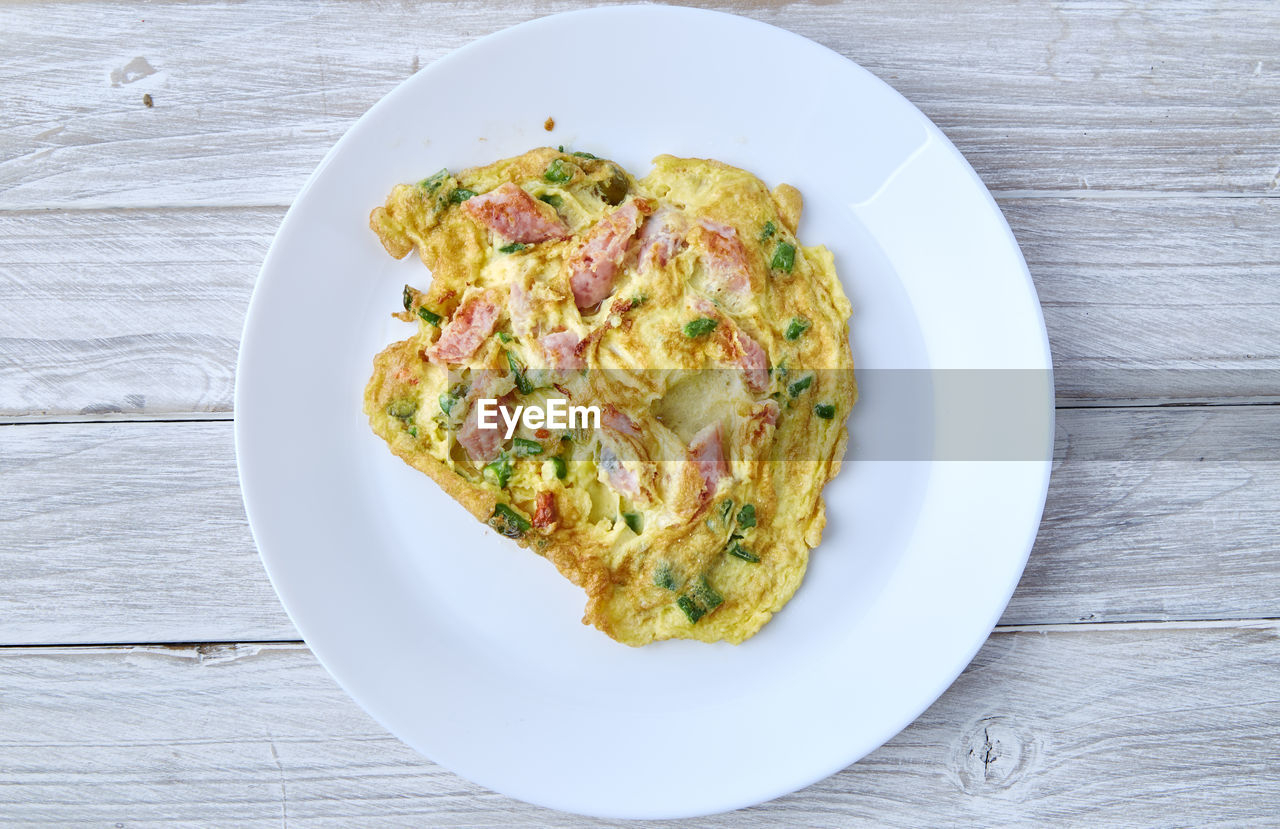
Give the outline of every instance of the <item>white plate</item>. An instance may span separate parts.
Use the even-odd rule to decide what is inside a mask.
[[[681,817],[744,807],[806,786],[863,757],[913,720],[952,682],[988,635],[1019,578],[1039,522],[1049,471],[1053,403],[1047,342],[1034,287],[1000,211],[961,156],[920,112],[868,72],[809,40],[748,19],[688,9],[636,5],[545,17],[484,38],[414,75],[365,114],[326,157],[285,218],[263,266],[247,317],[238,370],[235,440],[247,513],[270,578],[303,637],[339,683],[387,729],[434,761],[493,790],[556,809],[610,817]],[[830,246],[855,309],[851,335],[864,393],[852,419],[853,459],[826,491],[831,524],[792,603],[742,647],[670,641],[632,650],[579,623],[584,597],[543,560],[495,535],[387,451],[361,414],[361,393],[375,352],[410,329],[389,319],[406,281],[423,287],[428,276],[415,257],[392,261],[367,227],[367,214],[395,183],[508,156],[548,143],[612,156],[641,176],[657,153],[713,157],[800,188],[807,200],[800,238]],[[955,425],[941,400],[917,402],[910,413],[877,388],[874,369],[1031,369],[1044,385],[1016,419],[1038,437],[1031,461],[871,461],[885,431],[911,414],[932,441]],[[583,72],[582,55],[595,55],[598,71]]]

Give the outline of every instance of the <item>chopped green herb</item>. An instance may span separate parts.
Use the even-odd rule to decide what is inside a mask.
[[[403,293],[402,293],[404,309],[407,311],[411,309],[413,301],[414,291],[410,286],[406,284],[403,289]]]
[[[554,469],[556,477],[562,480],[567,477],[567,465],[565,461],[562,457],[557,456],[550,459]]]
[[[791,320],[784,334],[786,340],[793,341],[797,339],[805,333],[811,326],[811,322],[806,319],[797,317]]]
[[[598,159],[598,157],[590,153],[580,151],[576,151],[571,154],[577,157],[594,160]],[[563,148],[561,151],[563,152]]]
[[[730,516],[732,516],[734,507],[734,503],[733,499],[726,499],[721,505],[719,509],[719,515],[721,523],[728,527],[730,520]]]
[[[625,523],[636,535],[642,534],[644,522],[642,513],[634,512],[623,512],[622,516]]]
[[[424,306],[418,308],[418,315],[422,320],[438,328],[443,317],[431,311]]]
[[[692,320],[684,325],[683,330],[684,334],[691,338],[697,338],[708,334],[717,327],[717,320],[707,317],[703,317]]]
[[[610,176],[596,183],[596,190],[603,201],[611,205],[619,205],[625,198],[629,189],[629,183],[626,175],[621,169],[614,165],[608,165]]]
[[[705,576],[700,576],[697,583],[691,591],[692,597],[708,611],[713,610],[725,601],[722,596],[708,584]]]
[[[524,365],[512,352],[508,351],[506,353],[508,364],[515,377],[515,384],[518,390],[523,394],[530,394],[533,390],[532,383],[528,380]]]
[[[498,459],[484,466],[482,472],[485,477],[494,483],[500,488],[506,488],[509,479],[512,471],[510,459],[505,451],[500,454]]]
[[[488,521],[489,525],[503,535],[510,538],[519,538],[532,527],[530,522],[511,507],[503,503],[497,503],[494,512]]]
[[[564,183],[569,181],[572,177],[572,170],[566,167],[562,159],[556,157],[548,166],[543,176],[544,180],[551,183]]]
[[[442,414],[449,415],[453,406],[457,403],[459,398],[449,393],[442,393],[439,397],[439,404]]]
[[[707,613],[719,607],[724,601],[723,597],[707,583],[705,576],[702,576],[690,591],[677,599],[677,605],[685,614],[691,623],[695,623]]]
[[[753,504],[745,504],[738,513],[737,520],[738,526],[743,529],[748,529],[756,526],[756,511]]]
[[[735,541],[729,548],[727,552],[731,555],[738,558],[751,563],[757,563],[760,561],[759,557],[745,548],[739,543]]]
[[[536,441],[519,437],[513,439],[515,454],[520,457],[542,454],[544,450],[543,446]]]
[[[558,151],[562,153],[566,151],[564,145],[559,145],[557,149],[558,149]]]
[[[675,576],[669,563],[663,561],[655,570],[653,581],[655,585],[661,588],[673,591],[677,590],[677,584]]]
[[[808,374],[792,383],[788,387],[788,393],[791,398],[794,398],[811,386],[813,381],[813,374]]]
[[[513,335],[509,333],[504,331],[499,331],[497,335],[500,341],[504,343],[510,343],[514,339]]]
[[[785,241],[780,241],[775,249],[770,265],[772,269],[789,273],[793,270],[796,250],[795,246]]]
[[[771,220],[765,223],[759,238],[762,242],[771,238],[776,232],[776,227]]]
[[[386,411],[389,416],[401,419],[407,419],[413,416],[417,409],[418,405],[416,401],[409,399],[403,399],[392,402],[387,406]]]
[[[647,294],[641,293],[634,296],[630,299],[630,308],[635,308],[640,306],[647,302],[648,298]]]
[[[418,430],[416,425],[411,425],[406,429],[409,435],[414,438],[418,438]]]
[[[466,188],[455,188],[450,194],[448,199],[451,204],[459,204],[477,195],[476,192]]]
[[[814,412],[818,417],[829,420],[834,418],[836,410],[836,407],[832,404],[817,404],[814,408]]]
[[[676,602],[677,606],[683,611],[691,623],[697,623],[705,614],[706,610],[698,606],[686,595],[681,595]]]
[[[539,200],[544,202],[557,209],[561,208],[563,205],[563,198],[557,194],[544,194],[537,197]]]
[[[514,253],[524,250],[530,246],[519,242],[513,242],[498,248],[499,252],[506,254]]]
[[[449,177],[449,172],[447,168],[443,168],[431,176],[419,182],[418,186],[430,193],[435,192]]]

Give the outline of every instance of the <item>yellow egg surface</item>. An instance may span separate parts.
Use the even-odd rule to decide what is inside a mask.
[[[424,291],[406,285],[400,319],[418,322],[417,334],[377,354],[364,403],[372,427],[398,457],[427,474],[480,520],[546,558],[587,594],[584,622],[631,646],[672,638],[740,643],[755,634],[795,594],[826,523],[822,488],[837,472],[846,447],[846,420],[857,398],[847,327],[851,311],[827,248],[801,246],[795,235],[801,209],[800,193],[786,184],[770,190],[752,174],[713,160],[658,157],[648,177],[637,180],[616,162],[542,147],[517,157],[396,187],[369,220],[388,252],[399,259],[416,249],[432,276]],[[556,406],[579,407],[577,423],[550,425],[531,411],[553,412]],[[485,429],[486,406],[497,427]]]

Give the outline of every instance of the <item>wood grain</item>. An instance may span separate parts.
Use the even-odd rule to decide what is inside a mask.
[[[1254,825],[1271,820],[1280,794],[1280,699],[1273,680],[1280,667],[1280,643],[1276,627],[1109,631],[1092,626],[1070,632],[995,634],[952,688],[913,725],[861,762],[799,793],[747,810],[696,821],[706,827],[997,825],[1164,825]],[[585,827],[638,825],[591,820],[521,804],[471,784],[421,758],[370,721],[301,646],[205,646],[93,649],[8,649],[0,652],[0,815],[24,825],[87,821],[111,825],[362,826],[381,825]]]
[[[1061,410],[1058,414],[1054,470],[1039,535],[1022,579],[1001,621],[1006,625],[1056,622],[1280,617],[1280,512],[1275,508],[1280,487],[1280,406],[1219,408]]]
[[[95,423],[0,427],[6,498],[0,502],[0,550],[4,550],[6,589],[0,592],[0,645],[273,640],[298,637],[268,583],[248,531],[239,498],[230,422],[194,423]],[[1021,584],[1001,622],[1006,625],[1101,621],[1280,617],[1280,512],[1274,508],[1280,485],[1280,406],[1063,410],[1058,421],[1060,450],[1040,535]]]
[[[258,268],[282,215],[282,210],[202,210],[196,211],[38,212],[0,212],[0,414],[42,417],[52,414],[114,414],[153,415],[180,412],[231,411],[239,333]]]
[[[5,587],[0,593],[0,644],[294,639],[298,638],[265,576],[244,515],[236,473],[230,422],[213,423],[83,424],[48,426],[0,426],[0,452],[6,496],[0,503],[0,548],[3,552]]]
[[[1266,228],[1280,226],[1280,201],[1255,199],[1167,199],[1133,202],[1109,200],[1027,199],[1002,200],[1001,206],[1021,246],[1039,292],[1053,355],[1059,403],[1249,399],[1280,400],[1280,237]]]
[[[278,209],[201,209],[0,213],[0,417],[37,419],[80,415],[158,417],[195,412],[230,412],[240,326],[259,266],[283,212]],[[1280,240],[1272,231],[1280,222],[1280,199],[1159,199],[1140,200],[1010,199],[1001,204],[1023,248],[1041,297],[1054,357],[1060,404],[1238,399],[1280,399]]]
[[[288,204],[328,148],[362,112],[414,71],[475,38],[524,20],[590,4],[553,0],[491,6],[441,1],[426,7],[378,2],[299,4],[271,0],[243,3],[155,3],[133,9],[113,2],[33,2],[0,5],[0,31],[6,32],[0,71],[7,116],[0,130],[0,208]],[[859,62],[901,91],[949,134],[991,188],[1008,191],[1149,191],[1275,194],[1280,174],[1280,124],[1273,115],[1280,84],[1275,45],[1280,9],[1273,3],[1189,0],[1174,7],[1148,0],[1044,3],[922,0],[898,3],[739,2],[716,5],[801,33]]]

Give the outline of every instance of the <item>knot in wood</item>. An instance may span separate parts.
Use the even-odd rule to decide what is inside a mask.
[[[1038,753],[1038,747],[1030,732],[1007,717],[992,716],[981,719],[961,737],[953,762],[961,788],[967,793],[973,795],[990,794],[1010,788],[1026,776]]]

